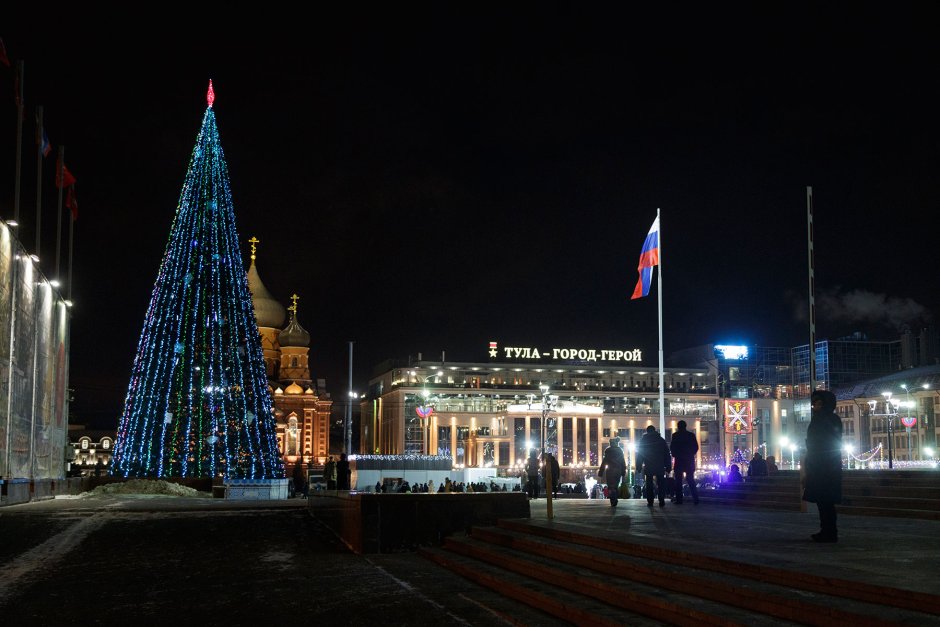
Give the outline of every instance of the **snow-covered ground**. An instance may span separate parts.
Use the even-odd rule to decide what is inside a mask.
[[[130,479],[124,482],[101,485],[90,491],[81,493],[76,498],[90,498],[119,495],[126,496],[146,496],[211,498],[211,493],[201,492],[189,487],[174,483],[161,480],[139,479]]]

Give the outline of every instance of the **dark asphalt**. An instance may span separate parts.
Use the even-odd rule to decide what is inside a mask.
[[[322,624],[349,625],[383,624],[406,625],[450,624],[491,626],[495,624],[558,625],[554,618],[504,599],[453,574],[412,553],[375,556],[355,556],[308,513],[305,500],[254,502],[216,499],[152,498],[118,496],[92,499],[57,499],[0,508],[0,622],[4,625],[119,625],[138,624],[219,625]]]

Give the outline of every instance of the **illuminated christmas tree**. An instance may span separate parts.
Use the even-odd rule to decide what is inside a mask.
[[[128,477],[224,477],[232,479],[282,478],[284,474],[275,432],[275,423],[260,340],[246,273],[240,255],[228,174],[213,111],[214,92],[210,80],[207,107],[192,156],[141,333],[113,455],[111,474]]]

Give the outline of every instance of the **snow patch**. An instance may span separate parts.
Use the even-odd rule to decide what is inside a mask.
[[[121,495],[129,495],[140,496],[145,495],[162,496],[207,498],[212,496],[207,493],[198,491],[192,488],[163,480],[137,479],[131,479],[124,482],[107,484],[98,486],[92,490],[81,494],[81,498],[91,498],[100,496]]]

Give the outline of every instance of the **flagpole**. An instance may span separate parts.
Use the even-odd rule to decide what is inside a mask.
[[[812,186],[806,186],[807,210],[808,275],[809,326],[809,393],[815,392],[817,380],[815,339],[816,335],[814,273],[814,230],[813,221],[814,217],[813,196]]]
[[[659,224],[658,241],[659,252],[658,255],[658,270],[657,274],[658,282],[658,324],[659,346],[659,396],[660,418],[660,434],[665,435],[665,412],[664,389],[664,364],[663,341],[662,290],[663,245],[662,238],[662,225],[660,219],[660,209],[657,207],[657,223]]]
[[[43,109],[42,105],[38,105],[36,114],[37,118],[37,174],[36,197],[36,221],[35,248],[34,253],[38,259],[40,256],[41,229],[42,173],[43,152],[42,145],[43,121]]]
[[[70,209],[69,238],[68,265],[67,270],[67,299],[71,304],[72,296],[72,268],[74,229],[74,224],[75,220],[73,212]]]
[[[62,221],[62,204],[63,190],[65,181],[64,176],[64,170],[65,166],[64,161],[65,147],[60,144],[58,152],[57,174],[58,192],[57,215],[57,232],[55,262],[55,271],[53,277],[56,281],[60,280],[60,261]]]
[[[24,113],[23,88],[25,65],[24,61],[20,60],[17,64],[16,98],[17,102],[17,113],[18,117],[17,124],[16,155],[16,174],[13,218],[15,222],[19,222],[20,197],[22,165],[22,138]]]

